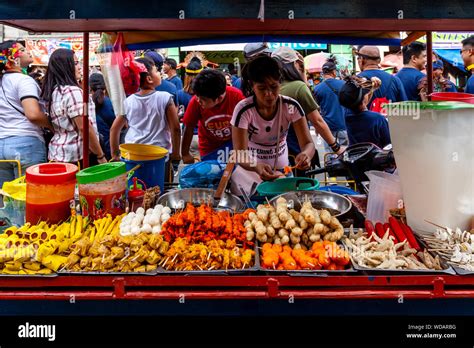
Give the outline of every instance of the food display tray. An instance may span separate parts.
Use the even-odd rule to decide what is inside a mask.
[[[57,273],[47,274],[20,274],[4,274],[0,273],[0,277],[12,277],[31,278],[53,278],[58,276],[58,274]]]
[[[451,263],[449,259],[448,259],[443,255],[439,253],[435,252],[430,252],[439,256],[441,260],[451,267],[455,272],[456,274],[461,275],[474,275],[474,271],[470,271],[462,268],[455,264]],[[423,233],[417,233],[415,232],[417,239],[421,241],[424,245],[427,245],[427,241],[426,243],[424,239]]]
[[[450,264],[448,261],[447,263],[451,265],[451,266],[458,275],[474,275],[474,271],[470,271],[453,264]]]
[[[406,274],[444,274],[455,275],[456,273],[454,269],[450,266],[446,264],[445,260],[440,258],[441,262],[440,262],[442,266],[447,268],[440,270],[422,270],[424,269],[416,270],[411,270],[395,269],[397,270],[389,269],[383,269],[369,268],[360,266],[353,260],[351,255],[351,259],[353,263],[355,270],[360,271],[365,273],[378,274],[380,275],[385,274],[393,275],[394,274],[401,274],[399,275]]]
[[[332,274],[336,275],[353,274],[358,272],[353,266],[352,257],[351,260],[351,266],[344,270],[278,270],[268,269],[261,266],[260,259],[260,248],[258,248],[258,255],[259,271],[263,272],[269,275],[279,275],[300,276],[304,276],[309,277],[313,276],[318,277],[324,277]],[[342,244],[338,242],[341,247]]]
[[[331,275],[338,275],[353,274],[358,272],[351,264],[351,267],[347,269],[343,270],[276,270],[268,269],[261,267],[260,270],[268,275],[284,275],[293,276],[298,277],[296,276],[315,277],[323,277]],[[351,262],[352,264],[352,259]]]
[[[255,253],[255,259],[254,266],[248,268],[242,269],[230,269],[224,270],[226,269],[207,270],[181,271],[167,270],[162,267],[158,267],[158,274],[163,275],[180,275],[178,274],[185,275],[246,275],[246,274],[258,272],[260,268],[259,255],[257,245],[254,247]]]
[[[378,274],[386,274],[390,275],[399,274],[444,274],[455,275],[456,273],[454,269],[447,263],[445,259],[440,256],[440,265],[445,268],[442,270],[433,270],[413,269],[381,269],[365,267],[359,265],[353,258],[350,248],[348,248],[344,241],[342,241],[349,253],[354,269],[365,273]],[[426,244],[415,233],[415,237],[419,243],[422,249],[427,248]],[[431,255],[437,255],[434,253],[430,252]],[[348,231],[345,232],[348,233]]]
[[[140,275],[153,276],[158,274],[159,270],[157,269],[152,271],[146,272],[110,272],[88,271],[59,271],[58,274],[61,275],[82,275],[82,276],[86,275],[101,276],[105,275],[112,276],[133,276]]]

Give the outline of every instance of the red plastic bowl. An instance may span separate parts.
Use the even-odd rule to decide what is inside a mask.
[[[463,102],[467,103],[474,104],[474,94],[455,92],[436,92],[431,94],[431,100],[434,101],[452,101]]]

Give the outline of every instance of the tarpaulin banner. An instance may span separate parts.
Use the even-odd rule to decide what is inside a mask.
[[[57,48],[64,48],[73,50],[76,54],[77,58],[82,62],[83,52],[83,47],[82,38],[68,38],[60,40],[54,39],[26,39],[26,48],[29,50],[33,57],[33,65],[48,65],[49,57]],[[91,39],[89,47],[89,65],[99,65],[95,52],[99,43],[99,39]]]

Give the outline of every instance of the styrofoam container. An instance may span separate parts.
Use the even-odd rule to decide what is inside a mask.
[[[391,137],[395,158],[402,184],[402,188],[408,223],[414,230],[427,231],[434,231],[434,227],[425,220],[453,228],[458,227],[462,229],[470,228],[471,218],[474,214],[474,106],[466,103],[448,102],[403,102],[389,105],[388,116]]]

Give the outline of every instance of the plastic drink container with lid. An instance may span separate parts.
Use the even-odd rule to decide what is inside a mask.
[[[26,221],[32,224],[36,224],[41,221],[46,221],[51,224],[55,224],[68,219],[71,214],[71,202],[73,205],[76,180],[76,174],[79,168],[75,165],[66,163],[44,163],[29,167],[26,171]]]
[[[125,194],[127,186],[127,174],[124,162],[114,162],[112,163],[106,163],[81,170],[77,175],[77,179],[79,186],[79,198],[83,216],[89,216],[93,219],[99,219],[104,217],[109,213],[113,217],[123,214],[125,210],[126,197]]]
[[[463,231],[470,229],[472,216],[474,216],[474,182],[473,178],[474,158],[474,105],[468,103],[450,102],[404,102],[390,104],[392,109],[399,111],[388,117],[394,153],[402,185],[403,197],[408,223],[415,231],[433,232],[437,228],[425,221],[435,222],[440,225],[452,228],[460,227]]]

